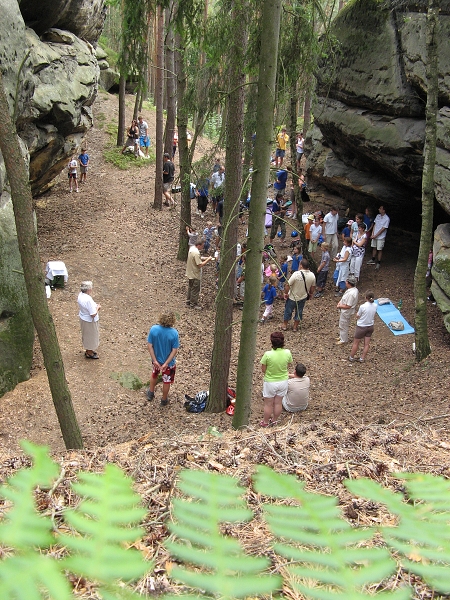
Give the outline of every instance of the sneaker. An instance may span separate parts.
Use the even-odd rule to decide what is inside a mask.
[[[167,406],[169,403],[168,399],[162,399],[160,403],[162,407],[163,406]]]
[[[335,292],[334,296],[336,297],[340,297],[343,295],[339,292]]]
[[[202,212],[201,217],[203,219],[204,219],[204,215]]]
[[[356,359],[354,357],[350,356],[349,355],[348,360],[351,362],[355,362]]]
[[[369,265],[375,265],[376,263],[374,259],[370,259],[366,264]]]
[[[380,268],[380,263],[377,263],[375,266],[375,270],[379,270]]]
[[[317,292],[314,294],[314,298],[320,298],[325,294],[322,292]]]
[[[359,358],[359,362],[362,363],[366,362],[365,361],[365,359],[361,358]]]
[[[266,319],[262,318],[258,321],[262,324],[266,323],[265,322],[265,320]]]
[[[335,345],[342,345],[348,343],[341,340],[340,340],[338,341],[337,341]]]
[[[153,392],[148,389],[147,388],[146,394],[147,398],[149,401],[153,400],[155,395],[154,392]]]

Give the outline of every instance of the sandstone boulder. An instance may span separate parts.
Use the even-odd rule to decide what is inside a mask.
[[[329,148],[326,164],[333,162],[332,154],[347,167],[344,185],[340,185],[340,192],[357,211],[373,199],[366,189],[374,190],[373,179],[381,181],[380,192],[387,187],[394,193],[389,194],[391,215],[394,219],[405,213],[405,206],[419,217],[425,122],[426,87],[425,74],[425,36],[426,16],[413,0],[398,6],[407,7],[392,10],[376,0],[355,0],[340,12],[333,25],[332,35],[337,39],[334,56],[321,64],[318,74],[318,95],[314,109],[315,123],[323,135],[322,146]],[[450,129],[449,116],[450,94],[450,4],[447,0],[441,4],[439,42],[440,102],[438,122],[438,143],[436,173],[436,198],[445,210],[450,214]],[[315,164],[319,154],[315,153],[307,160],[308,174],[336,192],[336,184],[320,166],[325,164],[322,158],[319,164]],[[374,198],[377,203],[387,200],[382,195]]]
[[[0,0],[0,67],[11,114],[16,125],[25,158],[28,164],[33,195],[40,194],[48,188],[66,165],[70,156],[80,148],[86,132],[93,125],[91,108],[97,93],[99,74],[98,62],[94,46],[101,32],[104,18],[105,1],[99,0],[20,0],[20,6],[16,0]],[[23,277],[11,202],[3,159],[0,153],[0,395],[28,377],[31,365],[34,334]]]

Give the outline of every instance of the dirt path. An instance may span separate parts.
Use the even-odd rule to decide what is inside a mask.
[[[103,160],[102,152],[109,134],[96,127],[87,136],[91,165],[88,181],[79,194],[69,194],[65,173],[51,191],[37,200],[38,229],[43,265],[50,259],[64,260],[69,272],[69,281],[64,290],[53,291],[49,304],[55,321],[71,392],[86,446],[90,448],[123,442],[145,436],[154,438],[204,433],[211,425],[222,431],[231,428],[228,415],[189,414],[183,409],[184,395],[208,388],[210,359],[214,326],[214,268],[206,266],[203,284],[203,311],[194,314],[184,306],[186,286],[183,264],[176,260],[179,210],[153,211],[154,168],[150,165],[138,170],[120,171]],[[301,334],[288,332],[286,346],[291,349],[295,361],[304,361],[312,381],[312,399],[309,410],[293,419],[304,424],[331,420],[356,426],[361,423],[398,423],[425,417],[437,417],[449,413],[450,365],[449,337],[438,309],[430,304],[430,333],[433,350],[431,358],[420,365],[415,364],[412,349],[413,336],[395,336],[378,320],[367,363],[354,365],[347,361],[348,347],[336,347],[334,343],[338,330],[338,314],[332,286],[329,282],[325,297],[307,304]],[[16,452],[18,440],[24,437],[50,445],[55,451],[63,448],[40,352],[36,344],[34,365],[31,378],[0,399],[0,449],[3,453]],[[124,389],[112,376],[117,372],[130,371],[144,381],[149,380],[150,362],[145,343],[149,327],[156,322],[160,311],[169,307],[180,316],[177,325],[181,341],[176,378],[168,408],[159,407],[159,396],[152,404],[146,400],[144,392]],[[390,233],[384,263],[379,272],[364,266],[361,292],[371,287],[377,296],[388,296],[394,300],[403,299],[403,314],[412,324],[414,316],[412,288],[416,251],[410,237]],[[102,304],[100,361],[85,361],[79,329],[76,302],[80,280],[93,279],[94,299]],[[256,352],[258,359],[269,346],[269,334],[281,324],[282,302],[275,305],[273,324],[260,327]],[[262,378],[257,361],[255,367],[251,425],[256,426],[260,419]],[[116,113],[116,98],[101,93],[94,109],[96,115],[107,115],[106,122],[112,121]],[[239,328],[237,324],[233,333],[234,346],[230,385],[235,383]],[[437,419],[435,424],[445,438],[449,419]],[[154,139],[154,113],[144,114]],[[198,217],[193,206],[193,225],[202,228],[205,222]],[[246,229],[243,225],[239,235],[244,238]],[[236,309],[235,320],[239,321],[240,312]]]

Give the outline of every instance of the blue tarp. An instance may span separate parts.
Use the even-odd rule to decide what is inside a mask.
[[[378,307],[377,309],[377,313],[381,320],[388,326],[391,321],[399,321],[403,322],[404,326],[404,330],[400,331],[395,331],[388,327],[393,334],[398,336],[399,335],[410,334],[415,332],[414,328],[411,326],[401,314],[399,310],[391,303],[378,306],[378,300],[374,300]]]

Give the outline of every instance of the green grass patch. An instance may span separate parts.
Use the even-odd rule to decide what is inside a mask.
[[[105,113],[101,112],[95,116],[96,124],[99,129],[103,129],[104,125],[105,125],[106,117]]]
[[[117,138],[118,126],[116,122],[111,121],[106,125],[106,130],[110,137],[110,143],[105,148],[103,152],[103,156],[106,162],[113,164],[117,168],[121,170],[125,170],[147,166],[150,164],[155,164],[156,160],[155,151],[151,148],[149,148],[149,158],[147,159],[136,157],[130,152],[122,155],[122,147],[115,146]]]

